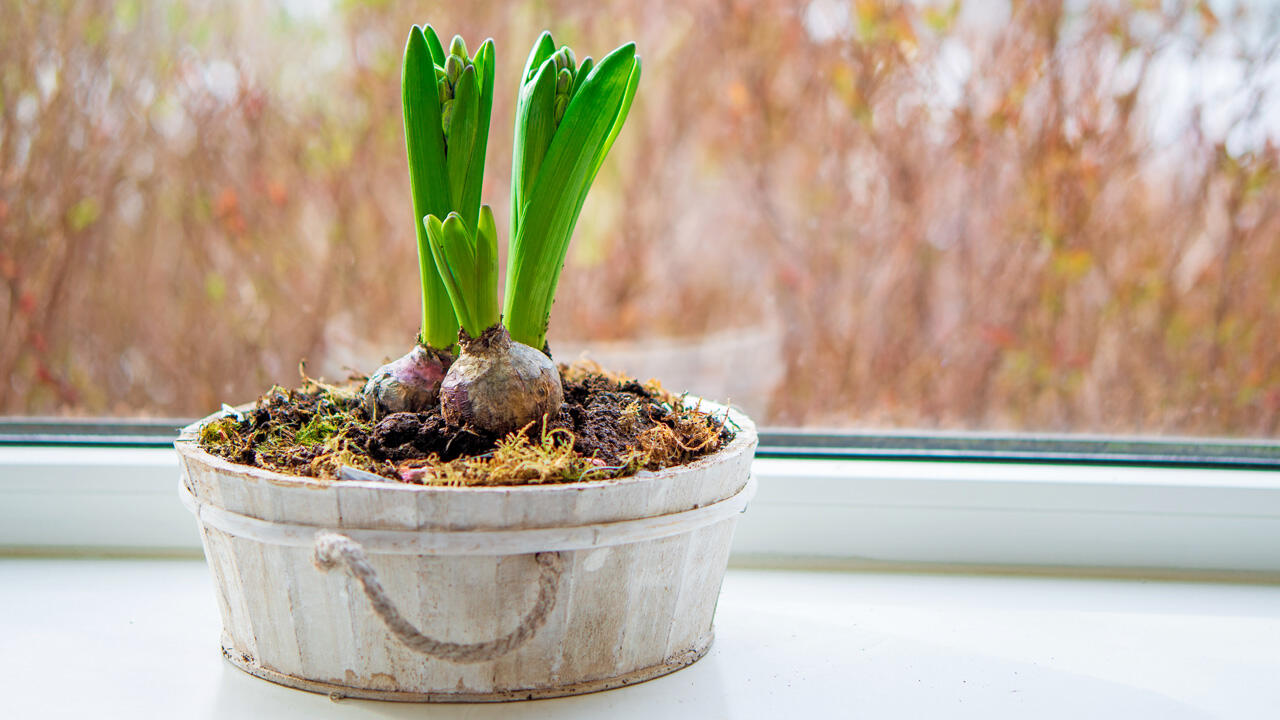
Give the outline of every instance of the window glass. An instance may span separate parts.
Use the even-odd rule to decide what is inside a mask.
[[[1275,437],[1280,431],[1280,191],[1277,164],[1280,12],[1268,3],[907,3],[748,0],[632,3],[487,2],[421,3],[191,2],[4,3],[0,51],[0,413],[13,415],[194,416],[253,398],[272,383],[295,384],[301,359],[310,375],[339,378],[405,352],[418,328],[419,293],[400,105],[400,56],[408,26],[427,21],[474,44],[488,34],[497,42],[497,78],[485,192],[505,239],[515,83],[531,42],[545,26],[585,56],[635,39],[645,64],[639,99],[582,212],[551,324],[551,348],[562,361],[586,351],[603,364],[743,406],[765,424],[817,427],[928,428]]]

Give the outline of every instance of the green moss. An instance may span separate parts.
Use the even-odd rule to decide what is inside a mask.
[[[295,435],[295,439],[298,444],[311,446],[321,444],[339,432],[342,428],[335,417],[318,415],[311,418]]]
[[[205,446],[223,446],[232,444],[240,438],[240,423],[231,417],[225,417],[213,421],[202,427],[199,435],[200,443]]]

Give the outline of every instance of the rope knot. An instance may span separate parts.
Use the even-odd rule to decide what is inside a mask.
[[[535,560],[539,566],[549,571],[557,573],[561,572],[563,565],[560,553],[556,552],[539,552],[535,554]]]
[[[351,542],[348,538],[338,534],[324,531],[316,533],[314,543],[313,564],[319,571],[328,572],[339,567],[344,551]]]

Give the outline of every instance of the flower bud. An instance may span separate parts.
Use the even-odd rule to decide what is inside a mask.
[[[456,84],[464,68],[463,63],[456,55],[450,55],[446,60],[444,68],[448,79],[451,84]]]
[[[557,76],[555,95],[567,95],[573,83],[573,77],[572,72],[566,68],[560,70]]]
[[[452,40],[450,48],[450,55],[459,57],[461,60],[466,61],[470,59],[465,42],[460,35],[455,35]]]
[[[447,79],[442,77],[438,81],[438,92],[439,98],[442,103],[453,98],[453,90]]]
[[[557,125],[560,123],[563,118],[567,106],[568,98],[566,95],[556,95],[554,103],[554,120]]]

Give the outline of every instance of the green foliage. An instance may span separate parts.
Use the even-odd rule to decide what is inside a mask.
[[[486,40],[474,56],[469,56],[463,39],[455,35],[447,56],[433,27],[413,27],[409,34],[404,56],[402,87],[405,133],[423,293],[423,321],[420,339],[424,344],[441,348],[452,346],[457,337],[458,322],[422,220],[425,216],[446,217],[455,214],[470,228],[475,228],[480,218],[480,195],[492,105],[494,48],[492,40]]]
[[[488,40],[471,59],[462,37],[454,37],[447,54],[433,29],[413,27],[406,47],[403,85],[406,137],[415,215],[423,220],[417,229],[424,304],[423,341],[437,347],[451,346],[459,325],[474,337],[499,321],[496,300],[496,234],[491,211],[479,205],[492,102],[494,45]],[[566,46],[557,49],[550,33],[543,33],[529,54],[517,101],[513,163],[512,230],[504,311],[507,327],[516,341],[543,348],[554,295],[572,233],[592,181],[626,119],[641,70],[634,44],[623,45],[597,64],[587,57],[579,68],[573,51]],[[446,298],[453,311],[446,317]]]
[[[498,271],[496,230],[491,208],[486,205],[481,208],[476,232],[472,232],[458,213],[450,213],[442,223],[436,215],[427,215],[424,222],[434,260],[440,272],[458,321],[469,336],[478,337],[483,331],[499,322],[497,299],[497,277]]]
[[[555,49],[550,33],[544,32],[532,50],[518,93],[513,150],[511,230],[513,238],[520,221],[520,212],[554,131],[554,79],[549,72],[540,74],[538,70]]]
[[[639,80],[640,64],[633,42],[616,49],[596,65],[589,57],[577,68],[572,50],[566,46],[557,50],[550,34],[544,32],[532,49],[524,72],[516,110],[512,181],[512,222],[503,319],[514,340],[540,349],[544,345],[554,296],[572,233],[591,184],[626,119]]]

